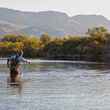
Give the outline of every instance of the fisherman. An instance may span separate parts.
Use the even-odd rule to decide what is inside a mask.
[[[23,56],[23,51],[20,51],[18,52],[14,55],[8,58],[7,61],[7,65],[10,70],[10,82],[13,82],[20,81],[21,77],[21,73],[22,75],[20,68],[21,68],[20,64],[21,66],[21,62],[31,63],[29,62],[31,61],[26,60]]]

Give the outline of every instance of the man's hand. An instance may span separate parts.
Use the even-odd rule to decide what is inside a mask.
[[[29,64],[31,64],[30,60],[28,63]]]
[[[28,60],[25,62],[29,64],[32,62]]]

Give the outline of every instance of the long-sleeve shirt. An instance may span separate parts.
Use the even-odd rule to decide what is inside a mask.
[[[16,69],[17,66],[21,64],[21,62],[30,62],[22,56],[12,55],[14,56],[12,56],[7,59],[7,66],[11,69]]]

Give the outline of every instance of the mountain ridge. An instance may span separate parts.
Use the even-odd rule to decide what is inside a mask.
[[[49,11],[31,12],[21,11],[12,9],[4,8],[0,8],[0,34],[2,33],[4,34],[17,32],[15,33],[25,33],[29,35],[38,35],[38,36],[44,33],[44,32],[48,32],[51,35],[55,36],[72,35],[80,35],[86,33],[89,27],[90,28],[100,26],[105,26],[109,31],[110,29],[110,20],[105,17],[102,15],[79,15],[71,16],[71,17],[67,14],[63,12],[55,11]],[[7,30],[8,26],[10,31],[7,32],[8,28]],[[3,25],[4,23],[4,27]]]

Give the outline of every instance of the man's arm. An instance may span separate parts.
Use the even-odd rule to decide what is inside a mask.
[[[9,68],[10,63],[10,59],[8,57],[7,62],[7,67]]]
[[[30,60],[28,60],[24,58],[22,58],[22,62],[29,63],[30,65]]]

